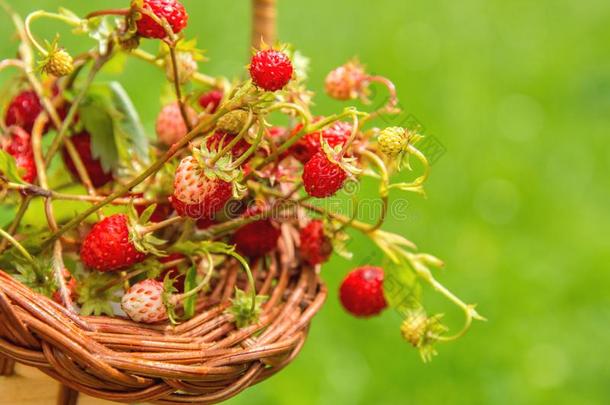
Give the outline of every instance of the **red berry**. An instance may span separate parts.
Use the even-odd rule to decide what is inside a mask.
[[[250,67],[250,74],[254,84],[259,87],[267,91],[274,91],[282,89],[290,80],[293,74],[293,67],[289,58],[285,53],[271,49],[259,51],[252,57]]]
[[[207,112],[211,114],[215,113],[219,106],[222,100],[223,96],[223,92],[219,90],[212,90],[205,93],[200,96],[199,101],[199,105]]]
[[[236,135],[228,134],[217,131],[206,139],[206,145],[208,149],[213,150],[221,150],[227,145],[232,142]],[[239,158],[243,154],[250,148],[250,144],[243,139],[241,139],[232,147],[231,152],[233,158]]]
[[[172,103],[163,107],[158,116],[156,122],[156,131],[160,142],[168,146],[170,146],[179,141],[187,134],[188,130],[184,120],[178,103]],[[191,124],[195,123],[197,119],[197,114],[193,109],[187,106],[186,109],[186,113]]]
[[[340,299],[343,306],[348,312],[357,317],[367,317],[379,314],[379,313],[388,306],[384,296],[383,287],[384,272],[382,268],[371,266],[364,266],[354,270],[349,273],[342,283],[340,289]]]
[[[82,244],[80,253],[81,261],[88,267],[104,272],[108,272],[122,269],[142,261],[146,258],[146,254],[139,251],[131,240],[127,216],[124,214],[116,214],[106,218],[94,225]]]
[[[337,164],[330,161],[325,153],[319,152],[304,165],[302,179],[306,192],[311,196],[319,198],[323,198],[331,196],[341,189],[347,177],[347,172]]]
[[[252,222],[241,227],[233,234],[233,242],[236,246],[237,251],[242,254],[249,257],[257,257],[262,256],[272,251],[276,248],[278,240],[280,236],[280,230],[275,227],[268,218]]]
[[[147,279],[132,286],[125,294],[122,298],[121,305],[122,309],[133,321],[150,324],[159,322],[168,319],[168,313],[163,301],[164,287],[162,282],[155,280]]]
[[[100,160],[93,157],[91,145],[91,135],[87,132],[82,132],[76,135],[75,135],[70,138],[91,180],[92,184],[95,188],[101,187],[113,180],[113,176],[111,172],[106,172],[103,168]],[[75,165],[65,146],[62,150],[62,155],[65,165],[72,174],[75,179],[80,179]]]
[[[11,101],[6,111],[5,122],[7,126],[18,126],[31,133],[34,123],[38,116],[43,110],[41,103],[35,91],[31,90],[27,90],[20,93]]]
[[[21,176],[24,181],[31,183],[35,180],[37,173],[31,141],[30,135],[21,128],[15,127],[8,143],[5,148],[7,153],[14,157],[17,166],[21,171]]]
[[[187,25],[188,19],[188,15],[182,3],[176,0],[143,0],[143,8],[149,10],[160,19],[165,18],[171,27],[175,35],[181,32]],[[167,34],[164,28],[149,16],[142,13],[141,18],[136,21],[138,34],[143,37],[160,39],[165,38]]]
[[[223,208],[232,196],[232,184],[219,179],[211,179],[205,176],[202,169],[196,159],[192,156],[188,156],[182,160],[175,172],[174,183],[174,192],[171,198],[171,202],[174,208],[180,216],[195,218],[212,218],[216,212]]]
[[[325,234],[323,221],[317,220],[311,220],[300,232],[300,248],[301,256],[305,261],[311,265],[315,265],[323,263],[327,261],[332,253],[333,249],[332,243],[329,237]]]
[[[169,277],[175,279],[174,286],[180,294],[184,292],[184,286],[186,275],[180,272],[178,265],[170,268],[163,270],[158,278],[159,281],[164,281],[165,277],[169,275]],[[183,259],[187,257],[180,253],[172,253],[165,257],[159,258],[159,263],[167,263],[172,262],[179,259]]]
[[[320,136],[332,147],[339,145],[343,145],[350,137],[352,129],[352,125],[345,122],[337,122],[324,130],[307,134],[301,138],[290,148],[290,154],[305,165],[316,153],[322,151]],[[303,124],[298,124],[291,133],[293,137],[303,129]]]

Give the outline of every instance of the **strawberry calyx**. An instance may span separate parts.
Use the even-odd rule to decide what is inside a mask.
[[[129,224],[128,227],[130,240],[138,251],[148,254],[152,254],[158,257],[164,257],[168,254],[159,248],[166,243],[168,242],[155,236],[153,232],[147,232],[145,229],[151,225],[150,219],[157,207],[157,204],[152,204],[145,209],[139,216],[134,205],[130,203],[129,212],[127,216]]]

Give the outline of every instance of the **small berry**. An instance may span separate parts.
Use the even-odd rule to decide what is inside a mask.
[[[106,218],[95,224],[85,239],[81,247],[80,254],[81,260],[87,267],[98,270],[102,272],[107,272],[119,270],[140,262],[146,258],[146,254],[138,250],[132,240],[127,217],[125,214],[116,214]]]
[[[322,151],[320,136],[333,148],[338,145],[343,145],[350,137],[352,130],[352,125],[348,123],[339,121],[321,131],[311,133],[305,135],[296,142],[290,149],[290,154],[303,164],[307,163],[315,154]],[[292,132],[293,137],[303,129],[303,124],[298,124]]]
[[[76,135],[75,135],[70,138],[88,174],[92,184],[96,188],[101,187],[113,180],[112,172],[106,172],[102,166],[101,161],[93,157],[91,143],[91,135],[87,132],[82,132]],[[66,166],[75,179],[80,179],[78,172],[75,165],[65,146],[62,150],[62,156]]]
[[[220,90],[211,90],[201,95],[199,99],[199,105],[208,113],[212,114],[216,112],[223,98],[223,92]]]
[[[354,99],[363,95],[365,91],[367,79],[368,77],[362,66],[357,62],[352,61],[331,71],[327,76],[325,82],[325,89],[328,95],[339,100],[345,100]]]
[[[170,146],[179,141],[187,134],[188,130],[184,120],[178,103],[171,103],[162,108],[156,120],[156,131],[160,142],[168,146]],[[186,112],[192,125],[197,121],[197,113],[191,108],[187,106]]]
[[[233,236],[233,242],[236,246],[237,251],[242,254],[249,257],[260,257],[272,251],[277,247],[277,243],[280,236],[280,230],[275,227],[269,219],[262,219],[247,224],[237,229]]]
[[[300,248],[301,256],[305,261],[311,265],[315,265],[323,263],[327,261],[332,253],[333,249],[331,239],[325,234],[323,221],[318,220],[311,220],[300,232]]]
[[[121,305],[123,310],[132,321],[149,324],[156,323],[168,319],[168,313],[163,301],[164,287],[162,282],[155,280],[147,279],[132,286],[125,294],[122,298]]]
[[[363,266],[350,272],[343,281],[340,288],[340,300],[343,306],[348,312],[357,317],[367,317],[379,314],[384,309],[388,306],[384,296],[383,287],[384,273],[382,268],[370,266]]]
[[[388,127],[381,131],[378,138],[378,144],[381,151],[386,155],[391,158],[397,157],[401,153],[403,152],[408,143],[408,138],[406,130],[404,128],[396,127]]]
[[[428,325],[428,318],[423,310],[417,310],[413,311],[409,311],[401,326],[401,333],[404,339],[410,343],[413,347],[418,347],[424,336]]]
[[[28,90],[20,93],[11,101],[6,111],[5,122],[7,126],[18,126],[24,129],[26,132],[31,133],[35,121],[43,109],[37,94],[33,90]]]
[[[235,137],[234,135],[223,133],[217,131],[206,139],[206,145],[208,149],[213,150],[221,150],[227,145],[232,142]],[[234,158],[238,158],[248,150],[250,146],[250,144],[241,138],[231,149],[231,153]]]
[[[342,188],[344,183],[347,178],[347,172],[337,164],[330,161],[326,154],[319,152],[304,165],[302,178],[305,189],[308,194],[313,197],[322,198],[329,197],[333,195]]]
[[[57,77],[61,77],[66,76],[72,73],[74,69],[73,60],[72,56],[63,49],[53,49],[47,56],[44,61],[42,67],[43,72]]]
[[[276,91],[281,89],[288,84],[292,77],[293,73],[293,67],[289,58],[285,53],[271,49],[259,51],[252,57],[250,67],[250,74],[254,84],[259,87],[267,91]]]
[[[187,26],[188,18],[188,14],[180,1],[176,0],[143,0],[143,8],[149,10],[160,19],[166,19],[174,34],[178,34]],[[138,34],[146,38],[152,38],[161,39],[166,37],[167,33],[163,26],[154,21],[151,17],[142,13],[140,17],[136,22]]]
[[[232,185],[225,181],[218,179],[211,179],[206,176],[197,160],[193,156],[188,156],[181,161],[175,173],[174,182],[174,191],[171,201],[174,208],[180,216],[189,217],[196,219],[201,218],[212,218],[216,212],[222,209],[232,196]]]
[[[6,152],[14,158],[17,166],[21,171],[21,178],[26,182],[31,183],[35,180],[37,173],[31,141],[30,135],[22,129],[17,127],[12,131],[14,132],[5,148]]]
[[[176,57],[176,62],[178,67],[179,77],[179,83],[183,84],[187,83],[198,69],[198,65],[192,53],[188,52],[177,52]],[[171,82],[174,82],[174,68],[172,60],[169,54],[165,59],[166,75],[167,79]]]
[[[241,110],[233,110],[224,115],[220,117],[216,125],[217,129],[221,132],[233,134],[237,134],[241,132],[247,123],[248,116],[248,112]]]

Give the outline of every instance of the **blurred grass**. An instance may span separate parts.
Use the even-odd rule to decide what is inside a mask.
[[[331,292],[325,308],[314,321],[308,343],[295,363],[277,376],[232,400],[231,404],[530,404],[602,404],[610,399],[610,365],[607,348],[610,337],[609,252],[610,153],[608,131],[610,120],[610,4],[607,0],[463,1],[337,0],[279,1],[279,35],[312,59],[311,86],[318,91],[317,113],[328,113],[343,107],[321,95],[321,82],[328,71],[356,54],[373,71],[395,80],[404,109],[419,119],[447,150],[435,164],[425,200],[410,196],[407,221],[390,220],[387,228],[405,233],[423,249],[446,259],[447,268],[439,278],[468,302],[476,302],[489,322],[476,324],[468,335],[456,343],[440,347],[440,355],[430,364],[421,364],[416,353],[399,338],[397,314],[389,313],[368,322],[344,316],[336,298],[337,286],[348,268],[376,258],[368,241],[358,237],[351,246],[356,255],[351,263],[335,258],[322,272]],[[212,60],[202,68],[211,75],[241,75],[248,52],[249,18],[248,1],[186,1],[192,19],[187,35],[196,36]],[[122,79],[150,129],[158,109],[161,74],[138,62],[130,62]],[[82,13],[90,9],[125,5],[126,1],[44,1],[10,2],[22,13],[38,8],[53,9],[61,5]],[[1,57],[15,55],[15,43],[5,39],[0,45]],[[35,31],[50,37],[59,26],[52,23],[37,26]],[[12,28],[6,18],[0,28],[1,38],[12,38]],[[450,308],[435,299],[429,300],[440,310]],[[64,35],[69,49],[78,42]],[[4,84],[11,77],[4,72],[0,77]]]

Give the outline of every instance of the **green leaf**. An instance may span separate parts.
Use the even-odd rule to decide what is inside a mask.
[[[385,273],[383,286],[384,288],[384,294],[389,306],[403,312],[419,306],[421,295],[421,288],[416,275],[404,260],[400,260],[396,262],[388,260],[383,266]]]
[[[91,86],[81,107],[79,113],[86,129],[91,134],[93,156],[100,159],[105,170],[118,169],[119,167],[130,168],[137,162],[145,164],[149,163],[149,150],[148,139],[144,131],[143,126],[133,104],[119,82],[110,82],[108,83],[98,83]]]
[[[255,304],[253,309],[252,304],[252,293],[247,293],[240,289],[236,288],[235,297],[231,299],[232,305],[225,312],[234,316],[234,320],[238,328],[242,328],[255,323],[258,322],[260,314],[262,310],[262,304],[267,300],[268,296],[257,295],[255,299]]]
[[[9,181],[23,184],[24,182],[19,174],[19,170],[16,164],[14,157],[4,150],[0,149],[0,171]]]
[[[197,268],[193,265],[187,271],[184,285],[184,289],[185,293],[197,287]],[[195,314],[195,307],[197,296],[193,295],[186,298],[183,303],[184,309],[184,315],[186,319],[192,318]]]
[[[81,315],[85,316],[92,315],[99,316],[105,314],[111,316],[113,315],[112,302],[118,302],[119,298],[116,293],[122,288],[120,283],[108,288],[109,284],[115,282],[119,275],[108,273],[91,272],[80,280],[77,290],[78,297],[78,302],[81,306]]]

